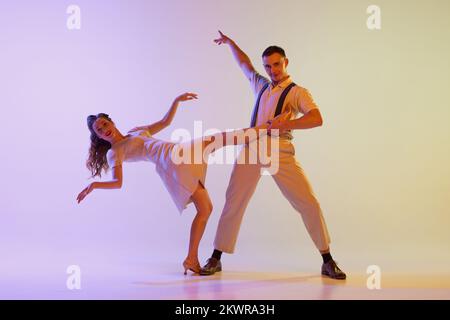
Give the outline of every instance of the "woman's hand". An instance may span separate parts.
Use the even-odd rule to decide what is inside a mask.
[[[77,198],[78,203],[79,203],[90,193],[95,189],[95,182],[94,182],[90,184],[86,187],[86,188],[81,191]]]
[[[182,94],[177,97],[176,97],[174,102],[181,102],[196,99],[198,99],[197,94],[193,93],[186,93]]]

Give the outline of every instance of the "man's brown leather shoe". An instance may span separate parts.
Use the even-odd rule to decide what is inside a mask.
[[[213,275],[214,273],[222,271],[222,268],[221,261],[216,259],[212,257],[208,259],[206,265],[201,268],[199,274],[202,275]]]
[[[334,260],[330,260],[322,265],[322,269],[321,271],[322,275],[325,275],[331,278],[336,279],[342,280],[346,279],[346,274],[341,270],[339,268]]]

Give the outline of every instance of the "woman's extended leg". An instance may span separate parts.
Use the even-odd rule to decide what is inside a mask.
[[[254,143],[268,134],[269,122],[255,127],[222,132],[202,137],[201,139],[192,140],[187,143],[181,143],[176,145],[172,152],[172,161],[176,164],[186,163],[191,164],[207,163],[209,155],[217,150],[229,145],[238,145]],[[285,112],[273,119],[289,119],[290,113]]]
[[[208,154],[213,152],[219,148],[224,147],[229,145],[233,145],[248,144],[254,141],[267,134],[268,124],[264,124],[260,126],[223,132],[203,137],[203,144],[202,149],[203,151],[208,148],[209,145],[214,142],[217,147],[207,151]]]
[[[200,271],[200,266],[198,258],[198,252],[199,244],[204,233],[205,228],[210,215],[212,211],[212,203],[208,193],[201,183],[199,183],[196,191],[192,194],[191,198],[197,209],[197,213],[193,221],[191,226],[189,248],[188,255],[183,264],[186,275],[186,270],[190,270],[197,273]]]

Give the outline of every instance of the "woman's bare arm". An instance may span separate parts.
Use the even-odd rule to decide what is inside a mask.
[[[185,93],[175,98],[169,110],[166,114],[161,120],[154,123],[146,126],[142,126],[131,129],[129,132],[137,131],[141,130],[145,130],[149,131],[152,135],[157,133],[169,126],[171,124],[176,113],[180,102],[195,99],[197,99],[197,94],[193,93]]]
[[[115,166],[112,170],[112,176],[113,176],[111,181],[99,182],[93,182],[86,187],[86,188],[81,191],[77,197],[77,202],[79,203],[90,193],[95,189],[117,189],[122,187],[123,175],[122,171],[122,167],[120,164],[119,166]]]

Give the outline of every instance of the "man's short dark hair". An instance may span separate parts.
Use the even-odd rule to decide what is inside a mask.
[[[262,54],[262,57],[266,57],[271,55],[275,53],[279,53],[282,57],[286,57],[285,50],[278,46],[268,46],[270,47],[266,48]]]

